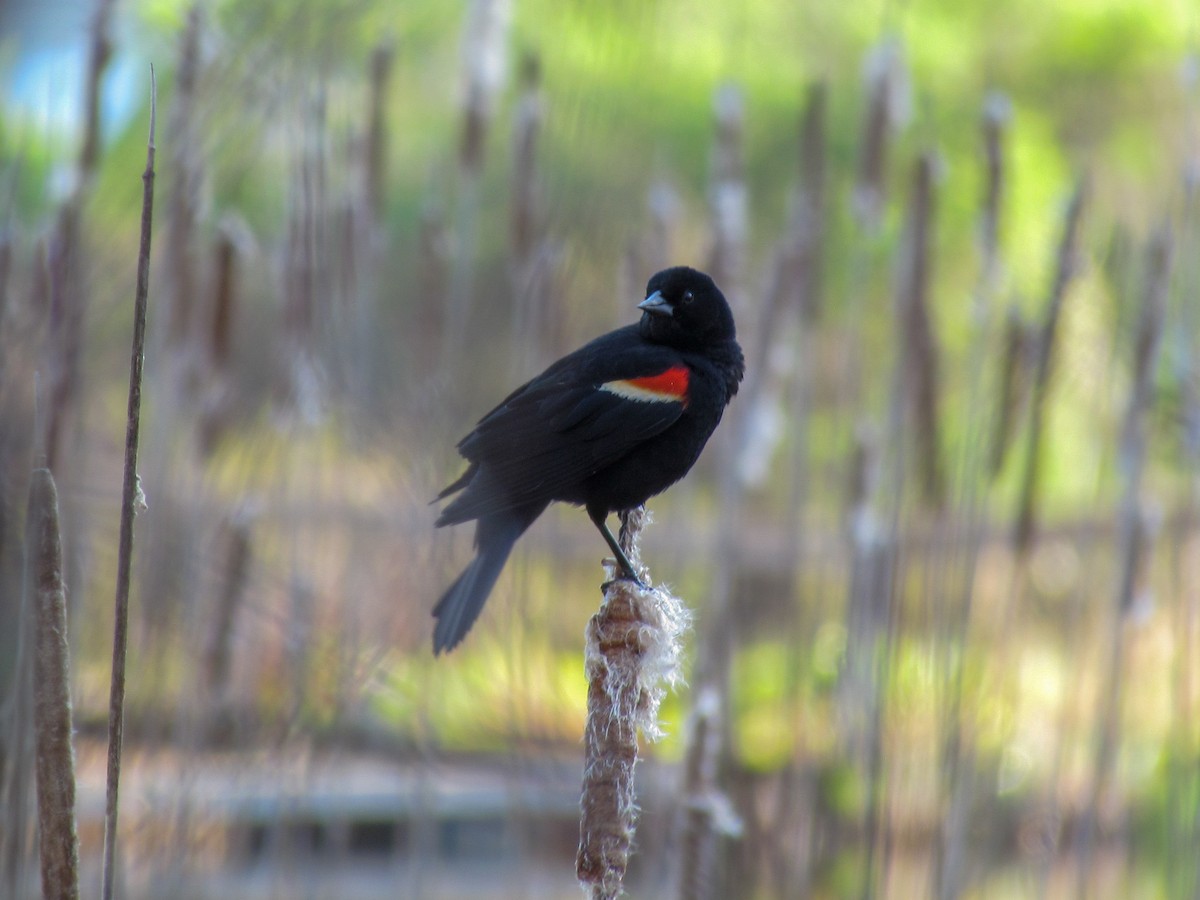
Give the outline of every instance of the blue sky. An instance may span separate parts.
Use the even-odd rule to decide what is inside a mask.
[[[0,114],[11,123],[34,129],[45,134],[73,137],[78,134],[82,108],[88,40],[88,28],[94,5],[82,0],[2,0],[0,6]],[[117,50],[111,60],[102,88],[102,121],[106,135],[120,128],[136,108],[137,61]]]

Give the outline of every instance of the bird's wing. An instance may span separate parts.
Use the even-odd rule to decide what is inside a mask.
[[[645,345],[610,354],[585,356],[577,365],[557,365],[516,391],[487,415],[459,445],[459,451],[480,472],[442,516],[443,523],[462,521],[539,500],[559,497],[590,475],[614,463],[643,442],[667,429],[685,412],[690,369],[677,354],[664,348]]]

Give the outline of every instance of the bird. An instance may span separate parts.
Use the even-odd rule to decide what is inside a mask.
[[[454,496],[435,521],[437,528],[475,521],[475,558],[436,602],[433,646],[435,656],[459,645],[477,619],[518,538],[555,501],[582,506],[611,549],[624,578],[640,582],[639,576],[606,525],[608,515],[638,508],[685,476],[695,463],[742,381],[745,365],[730,306],[711,276],[684,265],[659,271],[649,279],[639,321],[597,337],[512,392],[484,417],[456,446],[468,468],[436,496],[435,503]]]

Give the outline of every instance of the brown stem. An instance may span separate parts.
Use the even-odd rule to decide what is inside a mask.
[[[636,821],[634,771],[638,758],[637,730],[651,739],[658,737],[657,712],[665,692],[659,681],[673,682],[678,679],[681,635],[687,624],[687,615],[680,601],[660,589],[645,588],[625,578],[607,581],[600,610],[591,618],[586,631],[585,667],[589,683],[587,719],[585,729],[585,764],[581,802],[580,839],[576,863],[577,876],[594,900],[619,897],[630,856]],[[644,509],[622,514],[620,545],[635,567],[641,568],[637,540],[645,519]]]
[[[102,900],[113,900],[114,890],[119,788],[122,748],[130,582],[133,545],[133,527],[139,492],[137,463],[149,274],[154,178],[156,107],[156,86],[153,66],[151,66],[151,105],[146,167],[143,173],[143,199],[136,285],[127,418],[115,601],[113,653],[108,729],[109,744],[107,765]]]
[[[1039,340],[1031,404],[1029,437],[1026,446],[1026,456],[1013,543],[1019,557],[1024,558],[1032,540],[1035,516],[1035,506],[1040,480],[1040,464],[1045,405],[1053,359],[1053,351],[1066,290],[1078,267],[1078,238],[1083,209],[1088,192],[1088,179],[1084,177],[1079,180],[1067,210],[1057,257],[1057,266],[1046,311],[1046,316]]]
[[[929,287],[931,276],[931,256],[933,204],[933,162],[930,154],[922,154],[916,163],[909,215],[907,242],[897,300],[903,344],[899,357],[902,369],[898,374],[898,383],[909,382],[903,388],[912,412],[916,434],[918,463],[925,500],[933,507],[940,507],[944,500],[944,486],[938,430],[938,354],[929,314]]]
[[[34,718],[38,812],[38,830],[43,896],[68,900],[78,897],[78,844],[75,819],[75,772],[72,742],[69,660],[66,613],[66,592],[63,580],[57,494],[53,477],[48,468],[34,470],[29,489],[28,535],[36,605],[36,646],[34,682]]]

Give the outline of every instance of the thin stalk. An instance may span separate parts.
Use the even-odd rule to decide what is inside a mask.
[[[946,684],[939,741],[943,814],[936,845],[934,894],[942,900],[959,897],[965,888],[971,847],[967,837],[976,765],[974,730],[964,716],[967,654],[979,552],[987,515],[986,496],[980,490],[987,480],[989,447],[986,438],[993,413],[985,401],[987,349],[995,334],[994,297],[1001,265],[1000,226],[1004,196],[1006,98],[994,94],[986,101],[982,122],[986,187],[981,201],[979,237],[981,264],[974,293],[967,407],[963,413],[969,429],[958,455],[958,484],[951,487],[958,499],[958,520],[949,536],[952,560],[945,584],[937,593],[947,599],[937,603]],[[1005,415],[1006,406],[1002,404],[997,416]]]
[[[151,105],[146,167],[143,173],[143,200],[135,298],[123,479],[115,600],[113,652],[109,707],[104,849],[102,879],[102,900],[112,900],[114,893],[115,867],[115,848],[117,836],[119,787],[122,749],[129,606],[134,519],[139,503],[137,464],[149,275],[154,178],[156,107],[156,84],[153,66],[151,66]]]
[[[202,178],[201,143],[197,134],[195,110],[200,67],[200,44],[202,25],[202,9],[197,3],[188,10],[180,42],[173,99],[169,106],[168,125],[167,170],[172,175],[167,184],[165,266],[168,294],[166,342],[174,350],[169,356],[189,367],[194,361],[187,350],[195,325],[197,294],[194,243]]]
[[[1085,176],[1078,181],[1067,210],[1057,258],[1057,266],[1038,347],[1031,405],[1029,434],[1026,446],[1025,466],[1013,539],[1019,562],[1024,559],[1032,540],[1035,517],[1035,506],[1040,483],[1040,470],[1045,408],[1053,360],[1053,352],[1066,291],[1078,268],[1078,242],[1082,213],[1089,190],[1089,180]]]
[[[1125,627],[1139,581],[1144,578],[1150,539],[1140,498],[1147,449],[1146,422],[1153,401],[1155,376],[1160,348],[1170,277],[1172,243],[1170,226],[1163,226],[1150,241],[1146,281],[1135,350],[1134,377],[1121,436],[1120,463],[1124,484],[1118,524],[1120,575],[1111,618],[1103,687],[1099,694],[1096,719],[1098,726],[1088,803],[1080,829],[1076,873],[1078,894],[1085,897],[1091,888],[1091,873],[1102,798],[1110,786],[1120,742],[1121,700],[1124,688]]]
[[[742,291],[742,279],[748,234],[748,196],[744,164],[745,100],[743,91],[734,84],[724,84],[716,93],[714,99],[715,141],[709,190],[710,215],[713,233],[708,270],[713,278],[733,300],[736,311]]]
[[[933,508],[940,508],[946,499],[939,437],[938,383],[939,367],[938,350],[929,312],[929,298],[932,266],[931,251],[933,224],[933,157],[927,152],[919,157],[915,166],[906,244],[901,261],[901,276],[897,292],[898,333],[903,342],[897,354],[902,366],[898,376],[909,381],[906,393],[916,439],[916,455],[924,500]]]

